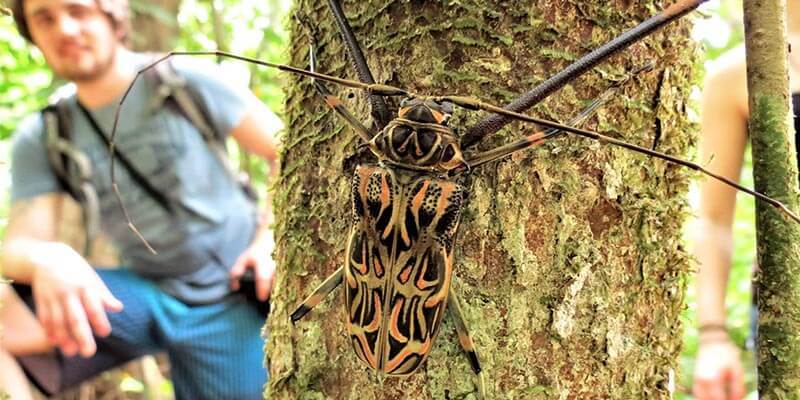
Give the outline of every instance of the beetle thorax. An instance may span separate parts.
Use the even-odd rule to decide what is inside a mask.
[[[445,172],[463,164],[459,141],[447,124],[452,112],[452,105],[448,103],[438,103],[431,100],[424,100],[411,98],[403,100],[398,113],[398,117],[391,121],[386,128],[373,138],[372,142],[382,155],[396,164],[414,169],[427,169]]]

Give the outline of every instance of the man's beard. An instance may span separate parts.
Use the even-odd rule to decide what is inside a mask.
[[[104,74],[112,68],[114,64],[114,50],[113,48],[108,51],[97,56],[97,52],[93,63],[88,69],[73,65],[65,65],[57,70],[54,70],[54,73],[61,78],[75,82],[91,82],[101,78]]]

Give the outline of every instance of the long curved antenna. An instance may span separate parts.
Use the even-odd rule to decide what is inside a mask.
[[[544,127],[555,129],[594,139],[606,144],[610,144],[658,158],[695,170],[768,203],[796,222],[800,223],[800,218],[779,201],[760,193],[742,186],[722,176],[712,173],[699,165],[691,162],[594,132],[514,112],[473,98],[462,96],[428,96],[420,95],[408,90],[384,84],[368,84],[331,76],[286,65],[267,62],[219,51],[209,52],[172,52],[151,64],[146,69],[174,55],[209,55],[229,57],[297,74],[343,85],[349,87],[364,90],[369,93],[386,96],[401,96],[425,99],[431,99],[438,102],[450,102],[463,108],[473,110],[482,110],[502,115],[511,119],[534,123]],[[127,91],[120,102],[124,101]],[[115,116],[115,128],[117,116]]]
[[[534,123],[541,126],[571,133],[621,147],[668,161],[702,173],[765,202],[778,209],[794,221],[800,223],[800,218],[779,201],[760,193],[742,186],[722,176],[713,173],[694,163],[597,133],[526,115],[504,109],[498,106],[465,96],[426,96],[417,94],[411,91],[385,84],[368,84],[327,75],[286,65],[268,62],[221,51],[205,51],[201,52],[171,52],[154,61],[138,71],[134,79],[121,98],[115,111],[114,121],[110,139],[109,150],[111,154],[111,177],[114,189],[121,207],[125,208],[116,185],[114,164],[115,138],[121,107],[136,81],[144,72],[171,57],[182,55],[205,55],[226,57],[252,63],[330,82],[353,88],[364,90],[371,94],[383,96],[402,96],[433,100],[438,102],[447,101],[466,109],[473,110],[482,110],[502,115],[511,119]],[[127,223],[132,224],[129,218]]]
[[[374,93],[382,95],[402,95],[405,91],[396,94],[388,93],[392,87],[384,85],[368,84],[337,78],[297,68],[266,62],[221,51],[207,51],[203,52],[170,52],[143,67],[138,71],[120,99],[115,110],[112,128],[109,139],[110,177],[113,191],[129,228],[152,254],[157,254],[156,250],[148,242],[134,224],[124,203],[116,178],[116,165],[115,161],[116,145],[115,140],[122,106],[139,78],[146,72],[160,63],[174,56],[183,55],[211,55],[219,57],[226,57],[300,74],[305,73],[311,76],[318,76],[321,80],[332,81],[347,86],[347,83],[354,83],[376,88]],[[329,97],[329,104],[332,108],[336,108],[336,104],[339,100],[334,97]]]
[[[604,144],[610,144],[654,157],[695,170],[766,202],[781,211],[790,218],[800,223],[800,218],[779,201],[760,193],[742,186],[720,175],[713,173],[697,164],[656,151],[594,132],[537,118],[514,112],[472,98],[459,96],[431,96],[430,98],[436,101],[447,101],[467,109],[488,111],[503,115],[512,119],[535,123],[539,125],[571,133],[596,140]]]
[[[532,107],[560,88],[612,55],[622,50],[671,22],[692,11],[708,0],[681,0],[661,12],[622,34],[604,45],[585,55],[553,76],[504,107],[507,111],[522,112]],[[478,142],[485,137],[498,131],[512,119],[505,115],[497,113],[486,117],[468,129],[462,139],[462,149],[466,149]]]
[[[364,142],[377,155],[379,152],[371,140],[375,134],[366,127],[346,108],[341,100],[331,92],[327,88],[323,83],[313,78],[312,81],[318,94],[326,104],[330,108],[340,116],[350,127],[354,129]],[[317,62],[316,51],[317,45],[316,32],[314,28],[307,20],[304,16],[294,15],[301,27],[305,28],[309,41],[309,71],[316,72]]]

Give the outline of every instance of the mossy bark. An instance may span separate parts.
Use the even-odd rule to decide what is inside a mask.
[[[132,19],[132,24],[135,28],[132,33],[132,48],[137,51],[164,52],[172,50],[179,33],[179,28],[177,17],[180,6],[180,0],[141,0],[134,3]]]
[[[457,241],[454,286],[461,295],[465,316],[481,358],[490,398],[562,399],[623,398],[667,399],[680,350],[682,328],[679,320],[689,262],[681,242],[681,226],[688,212],[685,197],[690,173],[679,167],[585,139],[568,137],[474,171],[469,183],[471,193]],[[426,365],[410,377],[381,379],[358,362],[346,334],[343,290],[334,292],[294,327],[288,317],[298,303],[342,263],[350,221],[350,177],[360,139],[317,99],[310,80],[287,76],[286,131],[275,204],[278,276],[273,293],[273,313],[268,323],[270,382],[266,391],[269,399],[418,399],[475,398],[474,377],[459,346],[452,322],[447,317]],[[342,3],[377,79],[422,93],[469,95],[503,105],[584,54],[658,11],[661,2],[554,1],[465,1],[347,0]],[[689,36],[690,22],[680,21],[596,68],[529,112],[563,122],[630,70],[656,60],[656,68],[630,82],[584,126],[646,147],[660,134],[658,150],[684,157],[695,140],[694,127],[686,119],[687,102],[696,52]],[[325,2],[299,0],[294,11],[304,13],[319,26],[319,71],[355,79]],[[301,28],[293,24],[289,58],[292,65],[307,67],[308,42]],[[357,115],[369,123],[367,104],[362,93],[329,85]],[[478,146],[487,149],[531,133],[534,127],[515,123]],[[483,115],[459,109],[450,126],[468,127]]]
[[[752,143],[754,183],[757,190],[781,201],[794,211],[798,210],[798,172],[791,112],[791,100],[789,88],[785,20],[786,2],[777,0],[749,0],[744,3],[750,116],[749,133]],[[758,263],[759,267],[756,279],[758,294],[759,325],[758,346],[759,393],[761,399],[800,399],[800,336],[800,247],[800,226],[784,217],[766,203],[757,203],[756,215]]]

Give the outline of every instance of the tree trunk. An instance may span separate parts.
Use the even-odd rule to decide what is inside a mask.
[[[133,0],[131,6],[133,13],[132,24],[135,28],[132,37],[132,48],[138,51],[165,52],[174,49],[174,45],[179,33],[179,28],[177,17],[180,6],[180,0]]]
[[[484,370],[489,398],[563,399],[622,398],[668,399],[679,354],[682,328],[679,321],[689,260],[681,244],[681,226],[688,212],[685,199],[690,173],[682,168],[582,138],[568,136],[473,171],[468,183],[471,194],[463,214],[455,252],[453,287],[457,291]],[[351,218],[350,183],[359,139],[316,96],[310,79],[288,77],[286,115],[289,128],[283,140],[282,175],[276,187],[276,228],[278,273],[269,328],[270,399],[416,399],[475,398],[475,381],[448,314],[426,364],[406,378],[380,378],[357,359],[346,334],[343,290],[339,288],[293,327],[288,315],[323,279],[342,265]],[[347,1],[342,3],[377,80],[425,94],[467,94],[502,106],[587,52],[657,12],[661,2],[555,1]],[[658,151],[684,157],[695,140],[686,112],[695,55],[687,21],[681,21],[593,70],[528,112],[533,115],[564,122],[629,71],[655,60],[656,67],[625,85],[584,127],[648,147],[659,134]],[[299,0],[295,8],[319,26],[319,71],[356,80],[325,1]],[[302,29],[294,23],[290,48],[291,65],[308,67],[308,41]],[[533,132],[534,126],[514,123],[478,147],[486,150]],[[369,114],[363,93],[328,85],[365,122]],[[458,109],[450,125],[462,132],[485,114]]]
[[[781,201],[793,210],[798,210],[798,172],[791,114],[791,100],[789,87],[786,39],[786,2],[777,0],[754,0],[744,2],[748,79],[749,105],[751,112],[749,131],[752,143],[754,183],[757,190]],[[759,316],[758,327],[758,388],[761,399],[797,399],[800,392],[800,349],[797,335],[800,328],[800,254],[796,245],[800,240],[800,226],[785,218],[763,202],[757,202],[756,216],[759,270],[756,277]]]

